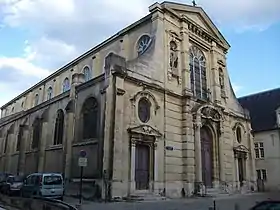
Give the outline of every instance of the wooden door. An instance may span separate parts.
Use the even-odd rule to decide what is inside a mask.
[[[238,164],[239,176],[239,180],[241,187],[243,185],[244,177],[244,172],[243,163],[243,159],[242,158],[238,158]]]
[[[201,152],[202,170],[202,178],[203,182],[206,187],[211,187],[212,185],[212,180],[213,172],[212,170],[213,166],[212,141],[213,143],[212,136],[209,129],[206,127],[202,127],[201,132]]]
[[[136,144],[136,149],[135,168],[135,176],[136,186],[136,190],[145,190],[149,189],[150,168],[150,153],[149,155],[150,148],[148,145],[144,145],[138,144],[137,146]]]

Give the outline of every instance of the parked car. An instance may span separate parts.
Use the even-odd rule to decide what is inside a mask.
[[[6,180],[2,183],[2,187],[1,191],[6,194],[11,195],[19,193],[22,187],[23,183],[23,181],[24,177],[22,176],[15,176],[11,175],[13,176],[8,176]]]
[[[251,210],[276,210],[280,209],[280,201],[271,200],[268,200],[264,201],[258,203],[253,207],[249,209]]]
[[[57,173],[35,173],[27,176],[23,183],[23,185],[21,189],[21,195],[24,197],[40,196],[48,198],[52,198],[59,199],[63,200],[64,190],[64,186],[63,177],[61,174]]]
[[[0,173],[0,192],[2,192],[2,188],[6,181],[9,176],[13,174],[7,173]]]

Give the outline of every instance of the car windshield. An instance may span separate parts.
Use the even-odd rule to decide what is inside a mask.
[[[48,176],[44,176],[44,185],[60,185],[62,184],[62,180],[61,176],[55,175],[52,175]]]
[[[10,182],[22,182],[23,181],[23,177],[21,176],[10,176],[7,181]]]

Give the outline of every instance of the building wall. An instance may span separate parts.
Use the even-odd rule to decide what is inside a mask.
[[[256,170],[266,170],[267,178],[268,179],[264,182],[265,184],[265,189],[268,190],[279,190],[280,184],[279,174],[280,172],[280,168],[278,167],[280,158],[280,150],[279,131],[277,130],[273,130],[271,131],[259,132],[254,134],[254,143],[263,143],[264,147],[264,157],[256,158],[255,153],[254,154],[256,165]]]
[[[101,177],[111,179],[113,196],[125,196],[135,193],[135,136],[143,135],[152,139],[152,178],[151,185],[156,193],[166,192],[169,196],[180,197],[183,188],[188,195],[192,195],[196,189],[196,185],[202,183],[201,148],[200,130],[203,125],[209,126],[213,135],[214,147],[213,151],[214,174],[213,187],[220,187],[224,185],[230,190],[239,189],[239,180],[237,170],[237,160],[235,156],[236,151],[246,153],[247,158],[244,163],[246,170],[245,178],[248,186],[255,180],[254,158],[251,156],[253,143],[249,119],[236,99],[230,84],[226,66],[226,52],[228,47],[223,40],[216,40],[213,25],[207,25],[200,10],[196,10],[197,16],[190,15],[191,20],[201,20],[192,24],[186,20],[182,21],[182,15],[171,10],[165,9],[158,3],[150,7],[150,14],[130,27],[120,32],[113,41],[95,48],[80,59],[68,65],[62,70],[19,97],[15,103],[19,103],[25,98],[24,111],[4,118],[0,121],[2,153],[0,163],[3,171],[30,173],[36,171],[52,171],[64,173],[66,178],[76,178],[79,174],[77,163],[78,153],[82,149],[87,151],[89,164],[85,171],[85,178],[101,181]],[[198,47],[203,53],[206,59],[206,68],[208,95],[208,100],[198,100],[192,93],[190,81],[189,53],[192,46]],[[81,137],[81,111],[84,101],[90,96],[95,97],[100,105],[98,134],[97,138],[84,141]],[[58,109],[63,109],[65,116],[65,121],[63,141],[62,145],[53,145],[54,129]],[[32,124],[37,115],[42,119],[42,132],[39,150],[31,150],[32,140]],[[151,102],[151,119],[146,123],[142,123],[138,116],[138,102],[142,96]],[[178,66],[176,72],[170,69],[170,45],[172,40],[177,44]],[[148,35],[152,40],[148,49],[142,55],[137,52],[139,40],[144,35]],[[84,83],[84,75],[80,73],[85,65],[91,68],[94,79]],[[19,125],[25,126],[22,136],[21,152],[14,152],[18,138]],[[61,94],[63,81],[67,76],[72,84],[70,90]],[[51,100],[46,101],[46,90],[49,86],[53,86],[54,96]],[[38,106],[33,107],[35,93],[40,93],[40,102]],[[241,140],[238,144],[235,134],[238,126],[241,130]],[[223,89],[220,83],[219,68],[222,68],[224,83]],[[194,27],[207,29],[207,34],[197,32]],[[6,138],[9,143],[7,154],[3,154]],[[3,108],[10,110],[14,102]],[[108,177],[101,175],[106,172]],[[187,10],[184,15],[189,16]]]

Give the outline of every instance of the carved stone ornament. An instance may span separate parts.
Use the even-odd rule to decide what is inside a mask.
[[[128,128],[128,132],[131,133],[141,134],[146,135],[158,137],[161,137],[162,135],[158,130],[154,128],[149,125],[139,125],[141,126],[131,127],[133,128]]]
[[[210,118],[216,120],[220,120],[220,115],[217,110],[214,109],[210,107],[206,107],[202,109],[201,112],[203,117],[206,118]]]
[[[222,69],[219,69],[219,79],[220,87],[223,91],[225,86],[224,83],[224,75]]]

